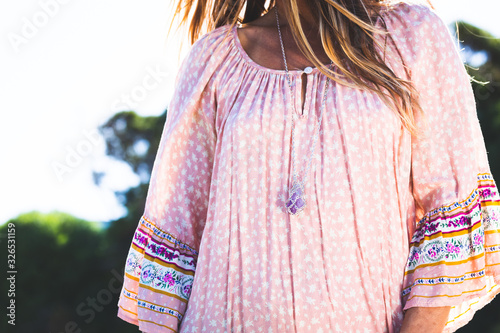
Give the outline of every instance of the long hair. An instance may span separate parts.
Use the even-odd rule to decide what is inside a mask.
[[[375,34],[384,34],[387,41],[387,30],[380,12],[387,3],[380,0],[308,0],[311,10],[318,20],[320,36],[324,50],[333,63],[340,70],[340,74],[328,69],[317,57],[307,39],[300,21],[297,0],[287,0],[281,2],[295,41],[303,55],[325,74],[335,81],[345,85],[375,92],[399,117],[406,128],[413,134],[417,133],[414,115],[421,110],[418,101],[418,94],[410,81],[399,77],[391,70],[377,49],[384,50],[385,45],[380,45]],[[210,31],[223,25],[249,22],[268,12],[275,4],[277,0],[178,0],[174,16],[181,16],[181,26],[189,21],[189,32],[191,44],[195,42],[204,30]],[[375,28],[376,19],[381,18],[382,28]]]

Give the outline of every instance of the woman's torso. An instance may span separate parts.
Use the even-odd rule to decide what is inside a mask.
[[[408,253],[407,219],[412,219],[414,210],[410,187],[410,137],[395,114],[373,93],[349,87],[330,81],[322,122],[305,187],[307,206],[299,216],[289,216],[284,208],[291,182],[291,115],[301,113],[300,96],[302,72],[291,72],[296,108],[292,107],[293,100],[284,71],[266,68],[252,60],[241,45],[235,27],[231,28],[226,39],[221,39],[230,26],[217,28],[207,43],[222,43],[226,50],[210,81],[215,90],[217,104],[216,119],[217,145],[211,184],[208,215],[202,238],[193,289],[180,332],[202,331],[281,332],[326,332],[345,331],[396,332],[402,321],[401,292],[404,269]],[[307,78],[303,115],[295,119],[295,140],[296,168],[301,169],[308,159],[320,113],[326,78],[315,68]]]

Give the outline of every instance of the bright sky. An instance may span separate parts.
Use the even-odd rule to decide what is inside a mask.
[[[0,178],[0,224],[26,211],[37,210],[44,212],[55,210],[67,212],[81,218],[98,221],[114,220],[126,213],[113,194],[113,190],[122,190],[137,184],[138,180],[127,166],[105,157],[103,140],[95,132],[97,127],[118,111],[130,109],[142,115],[159,115],[167,108],[178,63],[179,45],[174,38],[166,39],[171,13],[171,0],[132,1],[128,0],[87,1],[67,0],[25,0],[21,1],[4,1],[0,4],[1,90],[0,107],[4,116],[0,124],[0,150],[2,160]],[[447,23],[460,18],[500,36],[500,27],[497,16],[500,11],[500,3],[494,0],[434,0],[435,7]],[[92,170],[106,171],[108,175],[100,187],[95,186],[92,180]]]

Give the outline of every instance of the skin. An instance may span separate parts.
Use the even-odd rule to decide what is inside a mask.
[[[284,68],[281,49],[276,24],[275,12],[273,10],[263,16],[251,22],[244,24],[238,31],[238,37],[244,49],[251,59],[260,65],[269,68],[283,70]],[[404,317],[401,333],[437,333],[442,332],[448,318],[450,307],[414,307],[407,310]],[[277,0],[276,5],[278,9],[281,30],[289,69],[303,69],[308,66],[314,67],[301,53],[294,41],[281,5],[283,0]],[[319,28],[318,23],[310,9],[307,0],[297,0],[303,26],[309,42],[320,60],[324,63],[331,62],[323,49],[319,35]],[[305,74],[302,74],[302,105],[303,105],[306,86]]]
[[[422,332],[429,333],[441,333],[447,321],[450,310],[450,307],[414,307],[407,310],[404,319],[400,333],[407,333]]]
[[[275,11],[273,10],[268,13],[253,21],[243,25],[238,30],[238,38],[246,52],[252,60],[258,64],[268,68],[284,70],[283,58],[276,23]],[[301,70],[309,66],[314,67],[312,63],[303,56],[294,40],[283,10],[278,1],[277,5],[281,31],[285,50],[286,58],[289,70]],[[313,49],[323,63],[329,63],[330,61],[323,49],[319,35],[319,29],[316,21],[312,16],[305,1],[300,1],[299,5],[302,21],[306,35]],[[305,99],[306,83],[306,74],[302,74],[302,93],[301,104],[303,108]]]

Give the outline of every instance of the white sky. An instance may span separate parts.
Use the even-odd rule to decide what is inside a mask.
[[[92,131],[119,110],[131,109],[142,115],[160,115],[168,105],[179,58],[185,54],[186,47],[179,56],[179,45],[174,38],[166,39],[171,13],[171,0],[149,0],[145,1],[115,0],[100,1],[94,0],[26,0],[0,2],[0,74],[0,105],[2,116],[0,123],[0,155],[2,159],[0,177],[0,224],[26,211],[37,210],[44,212],[55,210],[67,212],[81,218],[97,221],[114,220],[127,212],[116,200],[112,191],[125,189],[139,182],[127,166],[106,157],[102,140],[95,140]],[[500,36],[500,27],[497,16],[500,11],[500,3],[494,0],[434,0],[435,7],[447,23],[457,19],[462,19]],[[100,187],[93,185],[91,170],[108,171],[108,176]],[[72,164],[60,178],[54,170],[54,165],[67,165]]]

